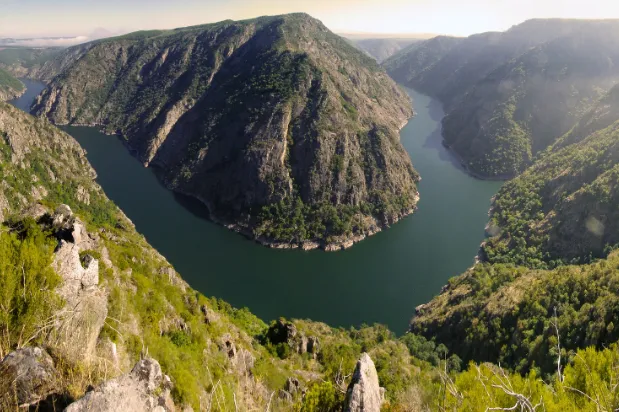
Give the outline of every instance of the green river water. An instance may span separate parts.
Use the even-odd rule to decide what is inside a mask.
[[[88,151],[88,158],[98,174],[97,180],[108,196],[120,207],[152,245],[164,255],[191,286],[205,294],[223,299],[238,307],[246,307],[266,321],[279,317],[306,318],[326,322],[333,326],[358,326],[364,323],[383,323],[399,334],[405,331],[416,306],[430,300],[452,276],[458,275],[471,266],[483,236],[491,198],[500,186],[500,182],[478,180],[466,174],[441,143],[440,122],[444,114],[439,102],[409,89],[417,115],[401,130],[401,140],[422,178],[419,186],[420,200],[415,214],[346,251],[331,253],[321,251],[277,250],[268,249],[209,221],[204,207],[197,201],[174,194],[159,183],[152,170],[143,167],[126,149],[118,138],[104,135],[91,127],[64,127]],[[27,111],[30,104],[43,87],[40,83],[25,80],[29,91],[13,104]]]

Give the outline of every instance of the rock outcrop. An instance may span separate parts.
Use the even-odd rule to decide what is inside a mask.
[[[71,209],[65,205],[60,205],[51,218],[53,229],[61,239],[54,256],[53,266],[55,270],[62,278],[62,283],[57,292],[65,301],[65,307],[56,315],[57,323],[55,330],[50,333],[48,343],[57,350],[61,351],[66,358],[78,361],[87,361],[94,355],[98,337],[107,316],[107,296],[104,290],[98,288],[99,278],[99,262],[90,255],[80,256],[80,252],[84,250],[84,246],[90,246],[92,241],[81,222],[73,216]],[[68,233],[71,241],[64,240]]]
[[[344,409],[344,412],[379,412],[384,398],[384,392],[380,386],[376,369],[372,360],[367,353],[363,353],[357,364],[350,384],[348,388]]]
[[[64,412],[124,412],[128,411],[137,412],[171,412],[175,410],[170,394],[172,386],[169,378],[162,373],[159,363],[155,359],[147,358],[138,362],[130,373],[106,382],[66,408]]]
[[[267,338],[271,343],[276,345],[283,343],[287,344],[291,349],[293,351],[299,354],[310,353],[315,359],[320,349],[320,343],[318,338],[314,336],[308,336],[298,331],[294,324],[286,322],[281,319],[272,324],[267,333]]]
[[[59,377],[51,357],[46,351],[38,347],[27,347],[8,354],[0,363],[0,367],[1,385],[9,381],[11,387],[0,387],[0,398],[6,393],[14,394],[20,407],[27,407],[38,403],[56,390],[56,381]]]

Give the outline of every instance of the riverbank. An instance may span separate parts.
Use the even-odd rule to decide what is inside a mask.
[[[209,218],[207,208],[199,200],[174,193],[165,187],[150,168],[146,168],[130,154],[121,139],[105,135],[92,127],[62,127],[81,144],[98,175],[97,180],[107,194],[135,224],[136,228],[174,267],[192,287],[210,296],[221,298],[236,307],[247,307],[262,319],[288,318],[313,319],[344,327],[376,323],[386,324],[397,333],[405,333],[415,307],[432,299],[449,279],[470,267],[483,239],[490,199],[498,191],[499,183],[473,179],[454,164],[450,152],[441,145],[440,122],[443,114],[437,101],[410,90],[417,115],[401,130],[400,138],[422,180],[417,184],[420,197],[415,212],[387,230],[375,233],[353,247],[336,253],[268,248],[216,224]]]

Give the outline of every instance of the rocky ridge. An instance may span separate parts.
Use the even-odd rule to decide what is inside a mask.
[[[419,178],[398,138],[398,131],[412,115],[409,98],[376,63],[308,15],[296,14],[154,32],[136,33],[71,48],[43,67],[58,67],[59,73],[35,103],[34,112],[58,124],[97,125],[108,133],[120,134],[144,164],[154,167],[168,188],[200,199],[209,209],[214,220],[273,246],[338,249],[353,244],[413,212],[418,196],[415,183]]]

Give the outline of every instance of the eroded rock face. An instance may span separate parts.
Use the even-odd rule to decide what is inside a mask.
[[[379,412],[384,396],[379,385],[378,377],[374,363],[367,353],[363,353],[357,364],[352,380],[348,388],[344,409],[345,412]]]
[[[54,362],[48,353],[39,347],[27,347],[29,348],[20,349],[7,355],[0,363],[0,376],[9,378],[7,380],[14,383],[13,388],[5,388],[5,390],[14,391],[19,405],[24,406],[34,405],[51,394],[54,390],[57,377],[57,372],[54,366]]]
[[[69,237],[72,241],[61,240],[54,256],[53,266],[56,272],[61,276],[63,281],[57,292],[67,303],[57,315],[57,325],[54,331],[49,335],[47,343],[52,346],[70,360],[81,361],[87,361],[94,355],[98,337],[107,316],[107,294],[98,287],[99,279],[99,262],[88,254],[81,259],[79,252],[91,247],[93,241],[87,233],[83,224],[73,216],[70,207],[61,204],[56,210],[52,217],[52,226],[62,239]]]
[[[121,412],[130,411],[134,412],[149,411],[174,411],[174,405],[170,397],[171,382],[167,376],[163,375],[159,364],[155,359],[147,358],[138,362],[130,373],[106,382],[66,408],[65,412]]]

